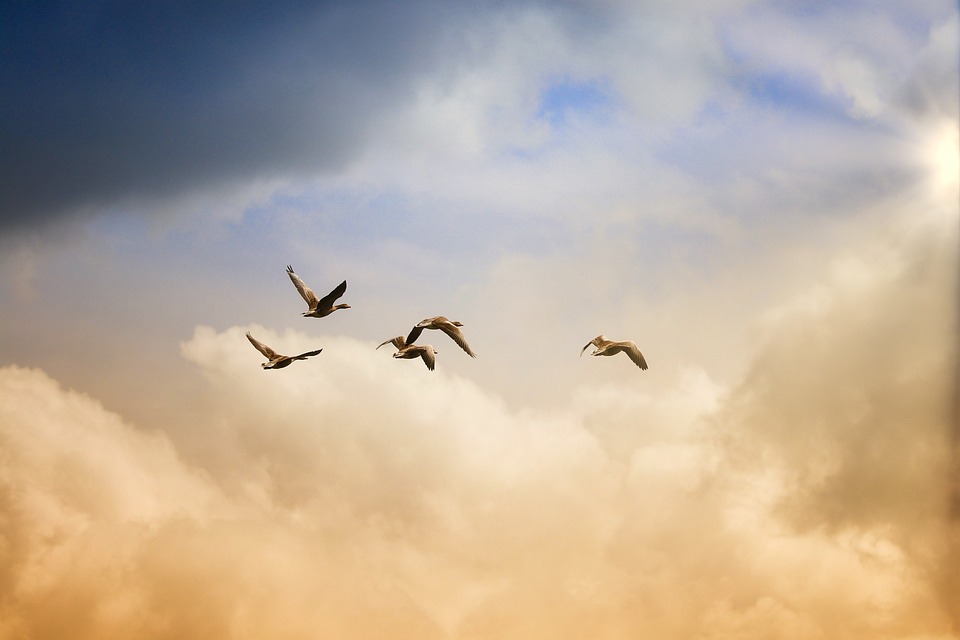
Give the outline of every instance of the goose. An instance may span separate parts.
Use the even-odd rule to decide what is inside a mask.
[[[345,280],[328,294],[319,300],[316,295],[295,272],[291,265],[287,265],[287,272],[294,285],[309,307],[309,311],[301,313],[303,317],[309,317],[322,318],[339,309],[346,309],[351,308],[349,304],[332,304],[345,293],[347,285]]]
[[[475,359],[476,355],[469,346],[462,332],[459,328],[464,325],[458,321],[451,321],[443,316],[437,316],[425,319],[413,327],[406,338],[406,344],[412,344],[420,335],[423,329],[438,329],[442,331],[452,338],[467,354]]]
[[[608,339],[602,334],[593,339],[585,345],[581,351],[581,358],[583,353],[591,344],[597,348],[589,355],[598,356],[611,356],[623,352],[642,370],[647,370],[648,366],[642,354],[635,343],[629,340],[625,341],[613,341]]]
[[[410,359],[421,357],[429,370],[431,371],[435,370],[436,352],[431,345],[418,345],[407,342],[403,336],[397,336],[382,343],[376,347],[378,349],[388,343],[392,344],[397,348],[397,352],[393,354],[392,358]]]
[[[321,353],[322,349],[307,352],[294,356],[288,356],[279,354],[271,348],[254,338],[248,330],[246,336],[250,343],[268,359],[268,362],[261,363],[262,369],[278,369],[286,367],[296,360],[304,360],[311,356],[315,356]]]

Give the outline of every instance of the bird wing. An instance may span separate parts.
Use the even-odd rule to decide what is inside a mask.
[[[311,351],[300,354],[294,358],[301,359],[305,359],[306,357],[315,356],[321,353],[322,349]]]
[[[345,279],[344,281],[329,293],[317,302],[317,307],[321,309],[326,309],[332,307],[335,301],[345,293],[347,286]]]
[[[287,268],[287,272],[294,285],[300,294],[310,307],[312,309],[316,307],[318,303],[317,297],[314,293],[293,270],[292,266],[288,265]]]
[[[281,356],[271,348],[253,337],[250,332],[246,332],[246,337],[257,350],[269,360],[273,360]]]
[[[605,337],[601,334],[594,338],[584,346],[581,350],[581,356],[586,349],[590,346],[593,345],[599,348],[604,341],[605,341]]]
[[[444,322],[440,327],[441,330],[449,336],[469,355],[475,358],[476,354],[471,349],[461,331],[458,327],[449,322]]]
[[[635,343],[631,341],[627,341],[622,345],[622,349],[635,364],[642,370],[647,370],[648,366],[643,355]]]
[[[418,323],[417,326],[421,328],[438,328],[440,323],[449,322],[447,318],[443,316],[435,316],[433,317],[427,318]]]
[[[391,342],[398,350],[403,349],[406,344],[404,340],[403,336],[397,336],[383,342],[375,348],[377,349]]]
[[[406,344],[413,344],[416,340],[421,334],[424,329],[418,324],[412,328],[406,338]]]
[[[435,352],[432,346],[424,344],[420,350],[421,357],[429,370],[432,371],[435,369]]]

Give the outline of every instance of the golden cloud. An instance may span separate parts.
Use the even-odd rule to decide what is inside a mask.
[[[567,405],[549,410],[515,409],[466,379],[392,358],[361,341],[252,327],[257,335],[282,352],[324,347],[321,356],[280,371],[262,371],[239,326],[220,332],[199,326],[181,353],[207,377],[206,407],[181,418],[198,436],[186,441],[183,426],[149,433],[106,410],[97,400],[62,388],[39,369],[0,368],[0,586],[0,638],[621,638],[958,638],[954,567],[956,523],[949,519],[952,446],[950,403],[955,370],[953,290],[957,265],[952,252],[928,250],[943,239],[928,229],[840,259],[817,289],[793,296],[765,317],[763,342],[742,383],[725,389],[700,370],[688,369],[672,392],[660,395],[625,385],[582,386]]]

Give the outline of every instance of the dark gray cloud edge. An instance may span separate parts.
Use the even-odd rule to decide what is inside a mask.
[[[89,3],[16,2],[3,7],[0,24],[0,231],[41,228],[80,212],[139,197],[158,198],[242,179],[337,168],[354,157],[362,146],[369,123],[409,97],[416,77],[436,62],[440,34],[469,18],[451,4],[424,0],[407,3],[315,3],[292,2],[132,3],[106,1]]]

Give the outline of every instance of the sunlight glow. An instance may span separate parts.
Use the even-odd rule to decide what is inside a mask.
[[[955,119],[938,126],[934,134],[925,146],[925,160],[930,167],[933,186],[938,196],[945,194],[955,196],[960,190],[960,126]]]

